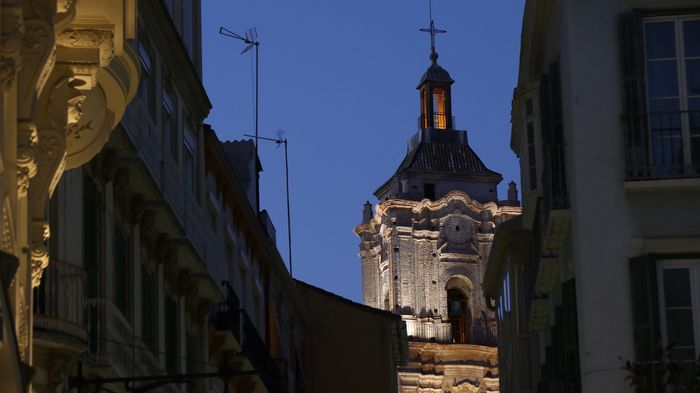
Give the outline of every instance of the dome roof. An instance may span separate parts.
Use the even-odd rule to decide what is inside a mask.
[[[426,82],[445,82],[451,84],[455,82],[450,76],[448,72],[437,63],[437,53],[431,54],[432,64],[428,69],[423,75],[421,79],[417,88],[419,88]]]

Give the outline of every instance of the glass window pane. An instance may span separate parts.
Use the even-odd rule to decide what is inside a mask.
[[[665,306],[668,308],[671,307],[691,307],[691,301],[690,283],[689,274],[689,269],[685,268],[680,268],[676,269],[664,269],[663,273]]]
[[[700,60],[686,60],[686,65],[687,94],[690,96],[696,96],[700,95]]]
[[[685,55],[687,57],[693,57],[700,56],[700,21],[683,21],[683,27]]]
[[[667,58],[676,57],[674,22],[663,22],[645,23],[645,41],[646,59]]]
[[[675,60],[670,60],[666,61],[647,61],[647,71],[648,93],[650,98],[661,97],[674,97],[678,96],[678,85],[677,66]]]
[[[678,99],[658,99],[650,101],[649,116],[649,121],[652,132],[663,131],[673,131],[672,135],[680,134],[681,128],[681,116]]]
[[[698,135],[690,138],[691,156],[691,160],[693,167],[696,172],[700,170],[700,132],[697,128],[693,131]]]
[[[694,340],[693,324],[692,313],[692,309],[677,309],[667,310],[666,314],[667,334],[668,344],[678,347],[689,346],[694,346]]]
[[[688,99],[688,109],[689,113],[688,113],[690,128],[690,135],[700,135],[700,98],[696,98],[694,99]]]
[[[653,164],[659,167],[666,168],[670,170],[682,170],[683,158],[682,140],[680,136],[669,135],[669,132],[657,132],[656,134],[652,134],[652,144]],[[667,173],[668,176],[673,173]]]

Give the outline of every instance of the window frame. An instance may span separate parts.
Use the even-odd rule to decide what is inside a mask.
[[[647,124],[649,136],[649,149],[648,153],[650,160],[654,163],[654,144],[650,117],[652,113],[666,113],[664,112],[651,112],[651,105],[652,100],[649,90],[649,75],[648,62],[653,61],[666,61],[673,59],[676,63],[677,98],[679,102],[678,111],[680,117],[681,137],[683,159],[682,162],[683,168],[690,168],[693,164],[700,165],[700,156],[693,159],[691,148],[692,137],[690,123],[689,98],[687,84],[686,60],[700,60],[700,56],[687,57],[685,53],[685,40],[683,28],[684,22],[691,21],[700,21],[700,13],[653,16],[642,16],[642,44],[644,79],[646,88],[644,100],[648,111]],[[648,59],[647,54],[647,37],[646,28],[648,23],[662,23],[665,22],[674,22],[674,41],[676,52],[674,58],[666,58]],[[700,93],[693,98],[700,100]],[[664,166],[673,164],[660,163]],[[694,138],[700,138],[698,133]],[[668,97],[655,97],[659,99]]]
[[[168,155],[177,166],[179,163],[179,139],[177,112],[177,103],[174,94],[165,87],[162,92],[161,106],[162,110],[161,117],[161,127],[162,141],[164,145],[166,144],[166,136],[170,146],[165,146],[165,148],[170,152],[164,154]],[[167,113],[171,120],[170,130],[165,130],[164,119]]]
[[[663,347],[667,348],[669,344],[668,339],[668,331],[666,317],[666,306],[664,290],[663,271],[669,269],[688,268],[689,272],[691,304],[693,324],[695,359],[700,355],[700,256],[693,258],[680,258],[676,259],[668,258],[661,258],[656,260],[657,293],[659,325]]]

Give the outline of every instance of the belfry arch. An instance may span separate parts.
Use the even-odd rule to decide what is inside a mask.
[[[471,295],[473,287],[472,283],[466,276],[458,275],[450,278],[447,282],[445,288],[446,292],[448,316],[451,327],[451,335],[453,343],[465,343],[469,342],[471,334],[472,316]]]

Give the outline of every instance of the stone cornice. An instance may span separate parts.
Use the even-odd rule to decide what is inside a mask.
[[[504,206],[499,206],[494,202],[488,202],[483,204],[471,198],[466,192],[455,190],[450,192],[441,199],[434,201],[426,199],[419,201],[414,201],[399,199],[392,199],[379,204],[376,209],[372,224],[377,225],[381,223],[383,218],[388,216],[388,211],[398,209],[408,210],[413,214],[420,214],[426,212],[436,212],[448,208],[451,202],[461,202],[462,205],[475,213],[480,213],[487,209],[494,218],[505,214],[518,215],[521,211],[520,207]]]

